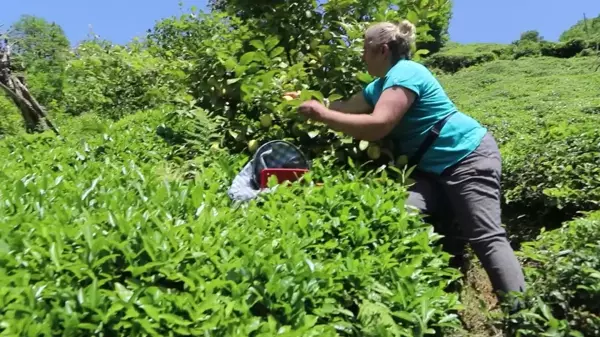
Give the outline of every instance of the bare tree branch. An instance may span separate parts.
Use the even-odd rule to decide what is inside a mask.
[[[46,112],[30,93],[26,86],[16,76],[11,74],[11,47],[6,38],[3,38],[3,41],[0,41],[0,86],[13,101],[20,111],[25,123],[26,131],[29,132],[43,131],[50,128],[58,135],[60,135],[58,130],[49,119]]]

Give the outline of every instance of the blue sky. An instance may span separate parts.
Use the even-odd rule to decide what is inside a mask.
[[[538,30],[545,39],[556,41],[561,33],[582,18],[584,13],[590,18],[600,15],[600,0],[570,0],[566,2],[557,0],[454,0],[453,18],[450,25],[450,40],[463,43],[476,42],[489,42],[508,43],[519,38],[521,32],[532,29]],[[136,36],[142,36],[148,28],[151,28],[157,19],[180,14],[179,0],[20,0],[16,1],[4,1],[0,13],[0,22],[5,28],[15,21],[23,14],[32,14],[60,24],[73,44],[87,36],[91,24],[95,33],[116,43],[124,43]],[[201,9],[206,9],[207,0],[184,0],[184,7],[188,8],[193,5]]]

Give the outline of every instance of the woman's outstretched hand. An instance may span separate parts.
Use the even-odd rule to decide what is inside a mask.
[[[298,111],[301,115],[306,117],[317,121],[321,121],[326,112],[327,108],[323,104],[316,100],[311,100],[304,102],[298,107]]]
[[[298,106],[297,110],[300,115],[305,118],[310,119],[317,121],[322,122],[328,111],[328,107],[316,100],[310,100],[302,103]],[[301,91],[295,91],[293,92],[285,92],[283,96],[285,100],[298,99],[301,95]]]
[[[310,100],[304,102],[298,106],[298,113],[304,117],[315,120],[320,121],[322,116],[326,113],[327,108],[323,104],[316,100]],[[302,91],[296,91],[294,92],[285,92],[283,96],[285,100],[286,99],[296,99],[300,97]]]

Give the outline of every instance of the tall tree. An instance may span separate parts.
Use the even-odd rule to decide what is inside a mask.
[[[559,38],[560,41],[564,42],[575,39],[590,40],[600,40],[600,15],[594,18],[587,18],[584,13],[583,18],[561,34]]]
[[[64,79],[64,73],[69,54],[70,44],[61,27],[57,24],[36,16],[24,15],[14,23],[7,34],[13,46],[12,50],[13,60],[13,71],[18,72],[22,71],[27,75],[28,85],[42,105],[50,104],[53,100],[58,101],[62,98]]]
[[[448,28],[452,13],[452,0],[389,0],[374,2],[370,0],[271,0],[209,0],[209,4],[212,10],[227,12],[244,20],[253,20],[261,32],[279,36],[282,41],[300,41],[309,44],[314,36],[322,36],[325,27],[330,29],[341,19],[350,19],[360,22],[368,22],[386,20],[396,20],[407,18],[427,33],[417,43],[417,49],[425,49],[432,53],[439,51],[448,40]],[[295,48],[299,46],[289,46]]]

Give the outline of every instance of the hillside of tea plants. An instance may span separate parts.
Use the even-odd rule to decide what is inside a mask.
[[[448,41],[447,28],[453,5],[443,0],[401,1],[400,10],[388,10],[393,0],[376,7],[366,0],[329,1],[322,5],[291,0],[247,2],[232,0],[214,0],[210,14],[191,9],[183,15],[160,19],[144,38],[121,46],[93,36],[70,49],[60,26],[38,17],[24,16],[5,34],[15,42],[12,71],[24,75],[28,87],[61,131],[59,136],[50,131],[26,134],[18,108],[7,96],[0,96],[0,243],[0,336],[493,336],[600,336],[600,114],[600,56],[597,52],[599,18],[573,24],[559,43],[546,41],[535,32],[526,32],[511,45],[485,44],[459,45]],[[304,99],[344,99],[371,80],[361,61],[362,33],[369,22],[404,18],[416,23],[419,31],[414,59],[430,66],[459,108],[478,119],[495,134],[503,155],[504,218],[526,271],[528,287],[518,312],[483,306],[471,297],[487,294],[466,280],[465,273],[442,248],[443,236],[420,215],[405,209],[409,177],[400,158],[388,158],[384,142],[361,142],[298,117],[296,107]],[[247,203],[231,202],[226,190],[260,143],[281,138],[298,145],[312,159],[312,171],[300,182],[278,188]],[[302,90],[301,99],[283,99],[284,91]]]

